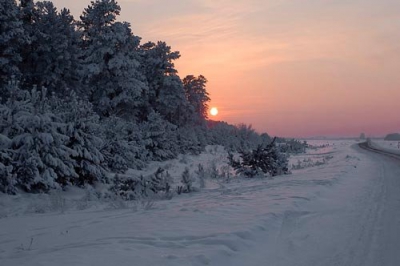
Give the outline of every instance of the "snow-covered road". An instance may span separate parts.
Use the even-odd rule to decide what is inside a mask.
[[[202,192],[175,197],[171,200],[158,202],[148,210],[144,208],[125,208],[113,210],[67,210],[63,213],[34,214],[30,213],[8,214],[0,218],[0,265],[97,265],[243,265],[284,266],[289,265],[302,266],[358,265],[369,266],[400,266],[400,161],[360,149],[354,142],[347,141],[320,151],[318,157],[330,159],[327,163],[315,167],[297,170],[292,175],[279,177],[275,179],[234,180],[229,183],[212,183]],[[0,208],[10,203],[9,198],[2,196],[0,200]],[[21,201],[24,197],[15,197],[14,202]]]
[[[285,218],[281,232],[277,238],[279,244],[272,247],[273,258],[266,265],[305,265],[392,266],[400,265],[400,161],[395,159],[363,150],[356,146],[352,147],[358,152],[360,161],[351,176],[341,184],[324,195]],[[259,262],[253,265],[261,265]]]

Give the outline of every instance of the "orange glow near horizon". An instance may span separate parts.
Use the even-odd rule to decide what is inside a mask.
[[[189,74],[205,76],[208,80],[207,89],[211,98],[210,106],[219,106],[218,119],[234,124],[242,123],[251,124],[257,131],[287,137],[336,136],[358,136],[362,132],[369,136],[381,136],[393,132],[400,132],[400,74],[400,1],[381,0],[349,1],[345,0],[331,1],[305,1],[245,0],[232,1],[192,0],[185,1],[171,0],[167,6],[163,0],[121,0],[121,20],[131,22],[133,33],[143,38],[142,42],[163,40],[175,50],[181,51],[181,58],[174,63],[182,78]],[[55,0],[56,7],[69,7],[76,18],[91,1],[65,0]]]

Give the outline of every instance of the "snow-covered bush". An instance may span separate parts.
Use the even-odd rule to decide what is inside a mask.
[[[151,184],[150,189],[156,194],[161,193],[159,192],[169,193],[171,189],[172,179],[172,178],[168,172],[163,169],[164,168],[159,167],[155,173],[151,176],[150,183]]]
[[[196,172],[195,172],[197,175],[199,182],[200,188],[204,188],[205,186],[206,171],[205,170],[203,165],[202,164],[198,164],[198,168]]]
[[[178,186],[178,193],[182,192],[185,193],[189,193],[193,191],[193,179],[190,173],[189,168],[186,167],[183,173],[182,174],[181,178],[181,182],[183,186],[179,188]]]
[[[263,176],[267,175],[274,176],[289,173],[288,166],[288,160],[287,155],[279,151],[275,144],[275,138],[272,142],[264,147],[260,145],[255,149],[249,152],[243,151],[239,152],[240,154],[241,160],[235,160],[235,159],[232,153],[229,153],[228,159],[229,161],[229,165],[235,170],[237,174],[243,175],[247,177]]]
[[[219,145],[223,146],[228,150],[234,152],[244,150],[255,149],[259,145],[264,145],[272,142],[268,134],[264,133],[260,135],[253,129],[251,125],[241,124],[235,125],[231,125],[225,122],[218,121],[208,121],[208,128],[207,132],[208,140],[208,144],[213,145]]]
[[[154,174],[149,176],[144,176],[142,175],[138,177],[132,176],[122,175],[116,174],[112,180],[112,184],[109,191],[111,191],[125,200],[136,200],[144,198],[153,197],[156,195],[162,196],[163,195],[170,199],[171,190],[172,178],[169,173],[162,168],[158,168]]]
[[[301,153],[305,153],[306,149],[307,147],[308,149],[308,145],[306,141],[301,142],[301,141],[294,139],[280,139],[279,144],[279,149],[281,152],[297,154]]]
[[[220,174],[215,161],[214,160],[210,162],[208,167],[207,172],[210,177],[214,179],[218,178],[220,175]]]
[[[117,174],[112,181],[112,185],[109,190],[113,192],[117,195],[126,200],[133,200],[138,198],[139,197],[138,188],[138,184],[141,180],[139,178],[131,177],[121,176]]]

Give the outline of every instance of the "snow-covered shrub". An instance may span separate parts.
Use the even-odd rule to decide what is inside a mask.
[[[241,160],[235,160],[232,153],[229,153],[228,159],[229,161],[229,165],[235,170],[237,174],[243,175],[247,177],[263,176],[267,175],[274,176],[289,173],[288,166],[288,159],[286,154],[280,152],[275,144],[275,138],[272,142],[264,147],[260,145],[254,150],[248,152],[244,151],[239,152],[240,154]]]
[[[189,168],[186,167],[183,173],[182,174],[181,178],[181,182],[183,186],[182,187],[181,192],[185,193],[189,193],[193,191],[193,180],[190,173]]]
[[[220,174],[215,161],[211,161],[209,164],[207,171],[208,175],[212,178],[215,179],[219,177],[220,175]]]
[[[171,188],[172,178],[169,173],[162,168],[158,168],[156,172],[151,176],[150,183],[150,188],[156,195],[160,192],[169,193]]]
[[[110,190],[120,197],[125,200],[136,200],[153,195],[153,191],[151,189],[151,185],[148,179],[143,176],[136,177],[132,176],[123,176],[117,174],[114,178]]]
[[[205,170],[203,165],[202,164],[198,164],[198,168],[196,172],[195,172],[197,175],[199,182],[200,188],[204,188],[205,186],[206,171]]]
[[[225,122],[218,121],[208,121],[208,129],[207,133],[208,139],[208,144],[213,145],[220,145],[224,146],[228,150],[234,152],[238,151],[243,150],[255,149],[258,145],[262,145],[270,142],[270,137],[265,133],[260,135],[253,129],[251,125],[240,124],[236,125],[231,125]]]
[[[117,195],[126,200],[132,200],[136,199],[138,195],[136,195],[135,190],[136,186],[139,181],[139,179],[132,177],[120,176],[117,173],[112,181],[112,185],[109,190],[113,192]]]
[[[125,200],[137,200],[145,198],[152,197],[156,195],[163,195],[167,196],[167,198],[171,196],[171,189],[172,179],[168,172],[161,168],[158,168],[156,172],[152,175],[146,177],[142,175],[138,177],[132,176],[127,176],[116,174],[112,181],[112,186],[111,184],[110,191],[111,191]]]
[[[229,165],[225,165],[223,166],[222,166],[220,170],[220,174],[221,178],[225,180],[227,182],[229,182],[231,177],[230,167]]]
[[[281,152],[297,154],[301,153],[305,153],[306,149],[308,146],[307,142],[305,141],[302,142],[298,140],[292,139],[286,140],[288,139],[281,139],[279,145],[279,149]]]

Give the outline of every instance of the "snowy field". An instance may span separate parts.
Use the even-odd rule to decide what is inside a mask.
[[[205,187],[198,192],[174,196],[171,200],[144,200],[136,203],[113,200],[97,200],[92,196],[93,192],[75,189],[71,191],[55,193],[51,195],[24,195],[12,196],[0,195],[0,265],[27,265],[32,266],[51,265],[236,265],[400,265],[396,264],[378,264],[369,258],[372,253],[364,252],[368,248],[357,249],[362,239],[367,237],[361,231],[358,221],[371,219],[367,224],[372,226],[372,220],[367,211],[376,207],[374,203],[375,195],[372,190],[380,173],[373,158],[358,148],[355,141],[340,140],[336,141],[308,142],[316,146],[325,145],[321,148],[308,150],[306,154],[294,156],[289,161],[294,167],[291,175],[265,179],[207,178]],[[214,162],[223,171],[226,155],[221,147],[207,147],[207,152],[199,156],[186,156],[162,164],[176,179],[187,165],[193,171],[200,162],[210,168]],[[160,165],[155,163],[143,172],[152,173]]]

